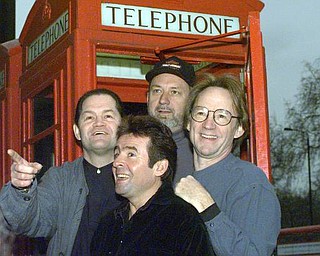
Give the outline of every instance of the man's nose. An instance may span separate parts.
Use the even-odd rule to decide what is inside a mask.
[[[104,124],[103,119],[103,117],[98,117],[100,116],[96,117],[95,122],[94,120],[94,125],[99,126],[99,125],[103,125]]]
[[[215,123],[214,118],[214,113],[211,113],[211,111],[208,115],[207,119],[203,121],[203,126],[208,129],[212,129],[216,127],[217,124]]]
[[[163,104],[169,104],[170,102],[169,98],[169,94],[165,92],[160,96],[160,103]]]
[[[120,155],[116,156],[118,157],[115,157],[113,164],[114,167],[117,168],[121,168],[125,165],[124,164],[123,160]]]

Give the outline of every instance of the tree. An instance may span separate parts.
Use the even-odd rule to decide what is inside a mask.
[[[301,211],[298,215],[299,208],[307,208],[308,199],[308,179],[306,178],[308,173],[307,167],[308,139],[309,145],[312,187],[312,202],[313,212],[317,213],[314,217],[314,224],[320,224],[319,207],[320,196],[319,192],[320,184],[320,149],[320,133],[319,129],[320,125],[320,57],[313,64],[305,62],[305,68],[304,73],[301,79],[301,85],[296,96],[294,102],[286,102],[286,108],[285,127],[279,124],[274,119],[270,121],[271,161],[275,185],[280,201],[282,209],[282,223],[283,227],[291,227],[304,225],[308,225],[308,221],[305,219],[306,213]],[[292,128],[290,132],[284,132],[284,127]],[[304,201],[305,207],[302,207]]]

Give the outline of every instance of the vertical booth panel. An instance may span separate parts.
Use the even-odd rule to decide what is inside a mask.
[[[1,173],[1,186],[10,179],[10,170],[11,160],[7,153],[7,149],[12,148],[17,150],[21,150],[21,109],[20,98],[19,77],[21,73],[21,53],[22,55],[21,47],[18,40],[14,40],[7,42],[0,45],[0,79],[1,121],[0,128],[1,126],[1,135],[0,144],[1,153],[0,160],[2,172]]]
[[[260,18],[258,12],[251,12],[249,15],[249,24],[250,46],[251,72],[251,77],[250,81],[252,85],[253,109],[251,113],[253,117],[251,121],[254,127],[251,134],[251,140],[254,141],[255,162],[259,167],[263,169],[268,178],[271,179],[270,145],[269,134],[268,106],[268,102],[266,80],[265,58],[260,27]]]

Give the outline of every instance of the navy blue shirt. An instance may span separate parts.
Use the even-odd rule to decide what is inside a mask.
[[[73,256],[84,255],[90,255],[90,243],[93,235],[98,225],[100,219],[102,215],[111,210],[115,209],[119,205],[121,201],[119,196],[115,194],[114,181],[112,171],[112,163],[100,168],[98,168],[92,165],[84,159],[83,163],[85,176],[89,191],[79,227],[74,244],[72,254]]]
[[[192,146],[188,138],[187,131],[182,130],[177,132],[173,133],[172,137],[174,140],[177,146],[177,167],[173,180],[173,185],[175,186],[180,180],[182,178],[193,174],[194,170],[193,155],[193,151]]]
[[[214,199],[215,203],[212,207],[201,214],[206,224],[214,250],[217,255],[243,256],[254,255],[271,255],[276,246],[278,236],[281,226],[281,211],[279,202],[274,189],[261,169],[249,162],[240,159],[232,154],[229,154],[226,158],[204,169],[194,172],[193,176],[202,184]]]

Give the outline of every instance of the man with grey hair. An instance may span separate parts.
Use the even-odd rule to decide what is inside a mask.
[[[193,162],[193,156],[191,146],[186,132],[183,128],[184,111],[188,98],[190,90],[195,80],[195,74],[193,66],[177,57],[173,56],[156,63],[153,68],[146,75],[146,79],[149,83],[149,90],[147,95],[148,107],[148,113],[159,120],[170,128],[173,134],[173,138],[178,146],[177,157],[177,170],[173,182],[175,184],[183,177],[185,177],[194,171]]]

